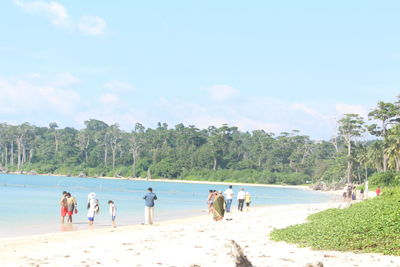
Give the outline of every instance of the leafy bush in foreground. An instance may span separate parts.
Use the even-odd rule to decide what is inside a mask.
[[[304,247],[308,246],[316,249],[345,251],[368,252],[374,252],[392,255],[400,256],[400,188],[387,189],[382,196],[359,203],[345,209],[331,209],[309,216],[307,223],[291,226],[284,229],[275,230],[270,234],[272,240],[279,241],[285,241],[291,243],[296,243]]]

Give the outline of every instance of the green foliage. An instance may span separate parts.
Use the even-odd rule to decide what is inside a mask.
[[[357,114],[348,114],[339,121],[339,136],[329,141],[314,141],[294,129],[291,133],[283,132],[276,136],[263,130],[255,130],[251,132],[240,132],[237,127],[224,124],[220,127],[210,126],[206,129],[199,129],[192,125],[186,126],[181,123],[171,128],[165,123],[158,123],[157,128],[146,128],[137,122],[131,132],[120,129],[118,124],[108,124],[100,120],[90,119],[84,122],[85,128],[78,130],[70,127],[60,128],[55,122],[51,122],[48,127],[39,127],[25,123],[16,126],[0,122],[0,169],[12,171],[27,171],[34,170],[39,173],[77,175],[82,172],[89,176],[112,176],[166,178],[173,179],[201,179],[213,181],[223,181],[298,185],[308,182],[324,181],[330,183],[337,183],[347,176],[348,181],[357,181],[361,183],[375,171],[400,170],[400,104],[399,100],[393,104],[380,102],[378,108],[369,115],[386,123],[385,129],[374,128],[384,139],[372,142],[354,142],[354,138],[360,136],[364,130],[362,120]],[[378,177],[376,183],[382,185],[399,184],[397,175],[388,177]]]
[[[370,177],[369,182],[371,186],[400,186],[400,173],[398,172],[389,171],[387,172],[379,172],[375,173]]]
[[[325,160],[318,165],[321,169],[317,169],[320,173],[319,177],[324,181],[328,182],[332,182],[339,181],[344,177],[345,177],[346,167],[346,157],[337,155],[334,160]]]
[[[323,250],[353,251],[360,252],[374,252],[392,255],[400,256],[400,188],[395,188],[384,190],[382,196],[352,205],[351,207],[344,209],[331,209],[308,216],[308,223],[291,226],[284,229],[274,230],[270,235],[273,240],[299,244],[300,246]]]

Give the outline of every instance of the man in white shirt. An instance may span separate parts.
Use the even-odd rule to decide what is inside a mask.
[[[238,202],[238,210],[241,211],[243,210],[243,208],[245,197],[245,192],[243,188],[238,192],[237,198]]]
[[[226,212],[230,212],[231,205],[234,194],[233,190],[232,189],[232,185],[230,185],[228,189],[224,191],[225,198],[226,202]]]

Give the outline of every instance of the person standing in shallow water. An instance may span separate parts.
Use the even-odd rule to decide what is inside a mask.
[[[62,196],[59,203],[60,203],[61,220],[61,224],[64,224],[65,218],[66,214],[67,216],[68,211],[67,196],[67,192],[65,191],[63,191]]]
[[[88,203],[87,205],[88,211],[87,215],[88,219],[88,224],[90,227],[93,226],[94,218],[95,218],[95,214],[99,211],[98,200],[95,199],[96,195],[95,193],[90,193],[88,196]]]
[[[150,188],[149,186],[148,191],[144,197],[143,198],[145,201],[145,224],[151,224],[151,226],[154,222],[154,200],[157,200],[157,196],[153,193],[153,191],[151,187]]]
[[[72,223],[72,217],[75,210],[76,212],[77,206],[77,202],[75,198],[69,193],[67,193],[67,199],[68,217],[67,222],[70,223]]]
[[[116,207],[113,201],[111,200],[108,201],[109,206],[109,210],[111,217],[112,223],[112,225],[115,229],[116,225],[115,221],[116,217]]]

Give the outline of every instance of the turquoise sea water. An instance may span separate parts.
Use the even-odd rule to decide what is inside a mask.
[[[95,227],[103,227],[111,225],[107,201],[112,199],[117,207],[117,225],[140,224],[143,220],[144,204],[143,197],[148,187],[152,187],[158,198],[156,202],[155,215],[156,221],[206,214],[206,201],[209,189],[225,191],[227,185],[218,185],[128,180],[123,179],[119,180],[69,177],[16,175],[12,174],[0,174],[0,237],[7,237],[63,231],[72,229],[60,225],[60,215],[59,200],[63,190],[70,192],[78,200],[78,214],[74,215],[73,229],[87,229],[86,206],[88,193],[95,192],[100,203],[100,211],[95,220]],[[261,206],[283,204],[306,203],[317,203],[329,201],[329,195],[301,189],[246,186],[233,186],[235,194],[243,187],[252,194],[252,206]],[[237,206],[234,200],[233,209]]]

